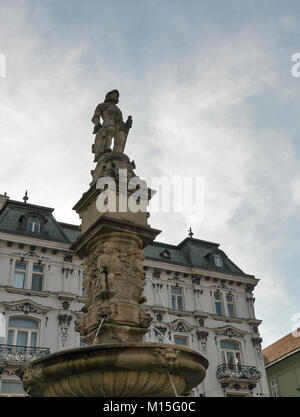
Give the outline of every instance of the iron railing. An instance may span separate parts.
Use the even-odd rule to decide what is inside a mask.
[[[36,347],[32,347],[13,345],[0,344],[0,362],[3,361],[7,362],[11,361],[16,362],[27,363],[44,356],[50,353],[50,349],[48,348]]]
[[[234,378],[241,378],[259,380],[261,377],[261,372],[257,370],[258,369],[254,366],[234,365],[228,364],[222,364],[217,367],[216,375],[218,379],[227,378],[225,377]]]

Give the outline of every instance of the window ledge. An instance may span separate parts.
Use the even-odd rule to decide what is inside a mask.
[[[12,293],[17,293],[32,296],[48,297],[50,295],[44,292],[37,291],[26,289],[22,289],[11,287],[7,287],[6,290],[7,292]]]

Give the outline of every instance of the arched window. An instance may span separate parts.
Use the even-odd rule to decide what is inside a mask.
[[[232,365],[241,365],[241,358],[240,347],[239,343],[232,341],[225,340],[220,342],[221,350],[222,362],[223,364]]]
[[[22,317],[15,317],[9,319],[8,328],[8,334],[7,345],[14,345],[22,347],[36,347],[38,342],[39,326],[39,322],[33,319]]]
[[[40,222],[37,218],[33,217],[29,218],[28,217],[27,224],[27,231],[30,232],[39,233],[40,231],[40,227],[41,223]]]

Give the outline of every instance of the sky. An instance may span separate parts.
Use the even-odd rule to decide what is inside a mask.
[[[141,177],[198,177],[204,180],[204,197],[200,215],[190,216],[187,212],[173,213],[151,213],[150,225],[162,230],[158,240],[176,245],[187,236],[188,228],[192,227],[195,238],[221,243],[220,248],[246,273],[255,275],[260,281],[255,290],[256,317],[264,321],[260,327],[264,348],[293,330],[299,309],[300,287],[298,274],[300,219],[300,190],[299,99],[300,79],[292,76],[292,55],[300,52],[300,1],[254,0],[90,0],[0,0],[0,58],[6,62],[6,77],[0,72],[0,194],[7,193],[11,199],[21,200],[27,189],[30,203],[56,208],[54,214],[57,220],[79,225],[79,218],[72,208],[89,186],[94,165],[91,147],[93,141],[91,117],[97,104],[102,102],[107,91],[117,88],[120,92],[120,106],[125,119],[130,113],[133,117],[133,126],[128,137],[126,152],[136,162],[136,173]]]

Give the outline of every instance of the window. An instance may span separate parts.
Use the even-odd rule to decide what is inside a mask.
[[[10,393],[19,394],[24,394],[23,385],[23,383],[22,382],[14,381],[2,381],[1,388],[1,392],[3,393],[12,394]]]
[[[237,342],[231,341],[222,341],[220,342],[221,350],[222,362],[223,364],[232,365],[241,365],[241,361],[240,346]]]
[[[39,327],[38,321],[32,319],[20,317],[9,318],[8,328],[8,332],[7,345],[15,345],[23,347],[36,347],[38,339],[38,325]]]
[[[216,267],[223,267],[223,261],[221,256],[219,255],[214,255],[214,262]]]
[[[82,340],[82,336],[80,336],[80,346],[87,346],[87,344]]]
[[[183,289],[180,287],[171,287],[171,295],[172,305],[172,309],[180,311],[183,311]]]
[[[235,313],[233,297],[231,294],[227,294],[226,297],[227,306],[228,316],[231,317],[235,317]]]
[[[31,289],[35,291],[42,291],[43,283],[44,271],[44,267],[38,264],[34,264],[33,266],[32,283]]]
[[[174,336],[174,343],[178,345],[180,345],[187,346],[188,344],[188,338],[184,336]]]
[[[40,231],[40,221],[38,219],[33,217],[34,218],[29,218],[27,221],[27,231],[30,232],[39,233]]]
[[[27,268],[27,264],[23,262],[19,262],[17,261],[15,265],[15,268],[13,286],[16,288],[21,288],[21,289],[25,288],[26,272]]]
[[[279,388],[278,383],[276,378],[271,381],[271,387],[272,397],[280,397]]]
[[[218,316],[223,316],[223,307],[222,294],[219,292],[215,292],[214,295],[215,311]]]

